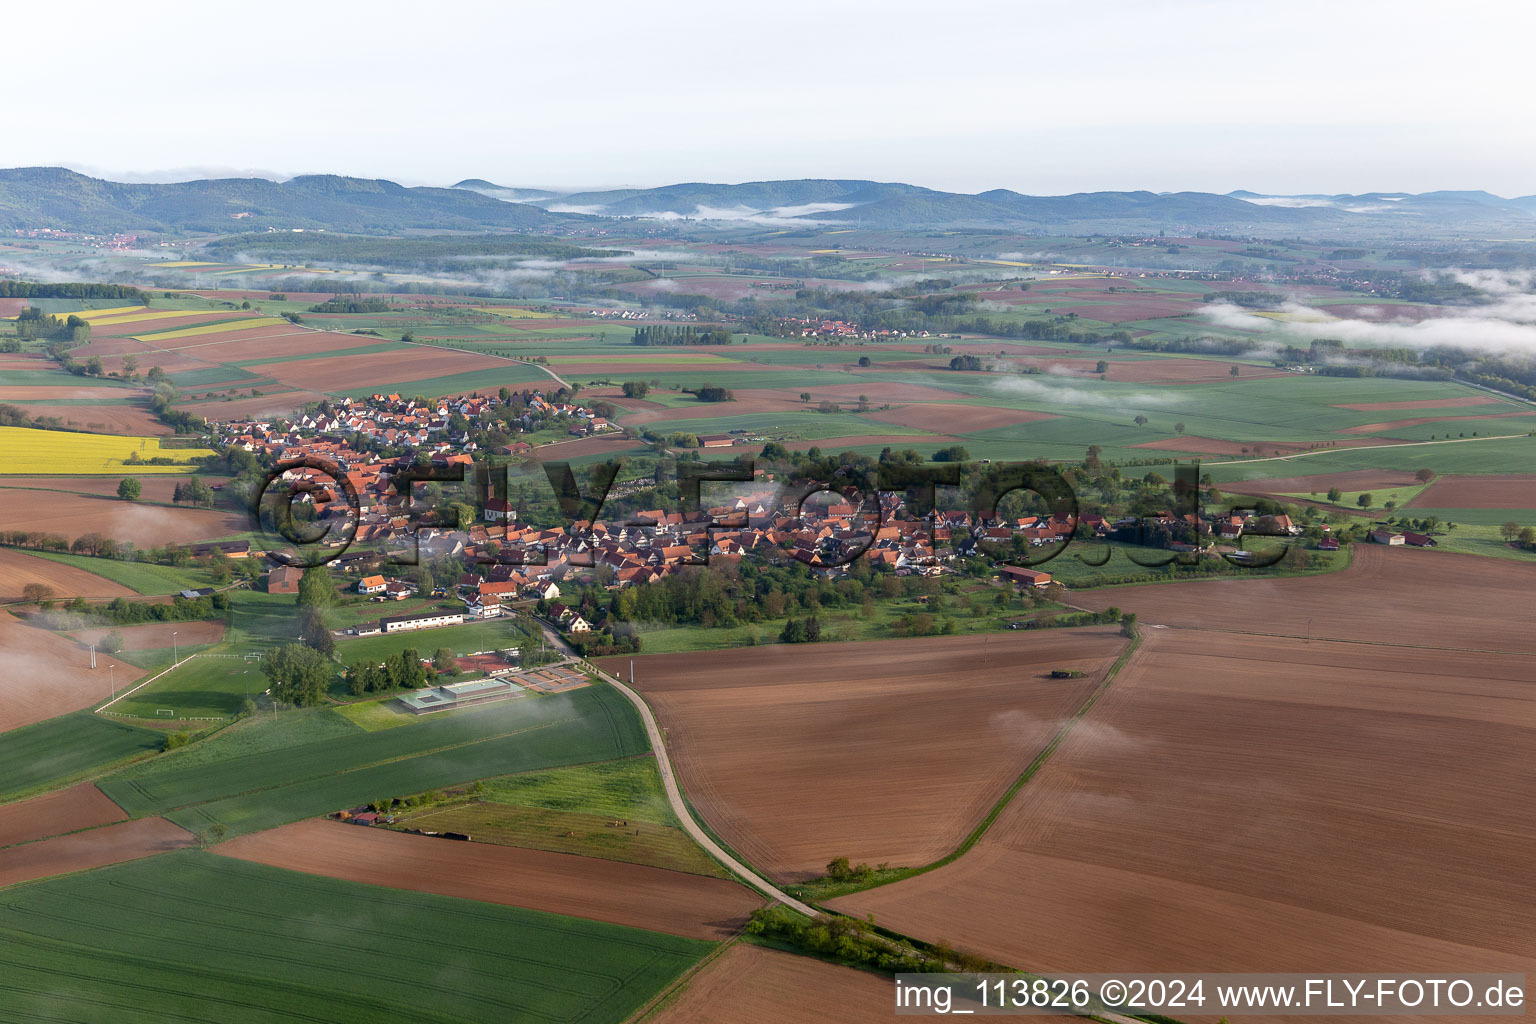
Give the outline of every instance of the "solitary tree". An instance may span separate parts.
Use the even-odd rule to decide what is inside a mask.
[[[1329,502],[1337,504],[1342,498],[1342,490],[1335,485],[1329,489],[1327,493],[1327,498]]]
[[[1182,434],[1185,430],[1185,423],[1181,421],[1174,424],[1174,429],[1178,434]]]
[[[1513,521],[1507,521],[1501,525],[1499,529],[1502,539],[1507,542],[1513,541],[1518,534],[1520,530],[1519,524]]]
[[[49,585],[36,582],[25,584],[22,592],[24,601],[29,604],[39,604],[52,599],[54,592]]]
[[[1372,502],[1372,496],[1370,492],[1360,493],[1357,499],[1357,505],[1362,508],[1367,508],[1371,506]]]
[[[1240,375],[1240,369],[1238,365],[1231,365],[1229,372],[1232,377],[1236,377]]]
[[[1145,426],[1148,422],[1148,418],[1141,414],[1138,414],[1133,421],[1137,426]]]
[[[138,500],[142,492],[141,482],[135,478],[125,478],[118,484],[117,493],[122,500],[134,501]]]
[[[800,400],[804,403],[808,403],[811,398],[811,394],[807,392],[802,392],[799,396]]]
[[[1433,470],[1426,468],[1421,468],[1416,472],[1415,477],[1418,482],[1427,483],[1434,479],[1436,475]]]

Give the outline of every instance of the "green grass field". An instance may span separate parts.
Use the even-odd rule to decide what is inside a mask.
[[[474,801],[410,814],[403,819],[406,826],[428,830],[464,832],[480,842],[640,864],[665,869],[719,877],[730,877],[681,828],[628,818],[510,805],[493,802]]]
[[[1472,511],[1499,513],[1498,523],[1514,521],[1524,524],[1536,524],[1536,513],[1527,512],[1523,514],[1509,510],[1442,510],[1450,516],[1437,512],[1431,512],[1458,524],[1456,530],[1436,533],[1435,537],[1440,551],[1478,555],[1536,564],[1536,552],[1524,550],[1503,540],[1499,531],[1499,526],[1492,523],[1474,523],[1463,517]],[[1421,512],[1415,509],[1408,512],[1416,517]]]
[[[269,682],[256,663],[228,653],[228,647],[218,647],[182,663],[152,683],[113,705],[111,711],[143,718],[207,718],[228,717],[239,713],[247,696],[256,697],[268,688]],[[175,713],[170,716],[160,715],[165,709]]]
[[[524,773],[486,780],[478,792],[409,814],[403,824],[413,828],[466,832],[478,841],[638,863],[675,870],[725,877],[721,868],[699,848],[679,826],[667,802],[657,766],[653,758],[643,757]]]
[[[0,801],[8,802],[30,794],[56,788],[103,770],[115,763],[160,749],[161,735],[86,712],[79,712],[0,734]]]
[[[637,758],[524,773],[486,780],[482,799],[514,805],[584,813],[617,818],[629,818],[666,824],[677,824],[666,797],[658,769],[653,758]]]
[[[188,850],[0,892],[0,955],[5,1019],[157,1024],[167,1021],[269,1022],[275,1020],[328,1021],[337,1024],[459,1024],[496,1020],[579,1021],[594,1024],[623,1021],[713,946],[709,943],[582,919],[315,877]]]
[[[324,724],[322,738],[286,743],[277,757],[258,737],[242,737],[243,726],[184,749],[188,760],[173,764],[177,755],[168,755],[159,771],[126,773],[100,782],[103,791],[133,816],[166,812],[171,819],[197,831],[218,820],[239,834],[387,796],[402,795],[483,778],[560,765],[606,760],[641,753],[649,747],[635,712],[613,689],[600,686],[567,694],[517,700],[446,718],[431,717],[405,727],[368,732],[332,712],[327,718],[296,712]]]
[[[146,563],[50,552],[28,551],[30,555],[73,566],[102,577],[144,595],[173,594],[184,589],[195,589],[212,585],[211,577],[205,570],[191,568],[182,568]]]
[[[1536,462],[1536,437],[1521,436],[1509,438],[1485,438],[1405,444],[1374,448],[1334,449],[1283,459],[1233,460],[1228,457],[1202,459],[1202,473],[1209,471],[1218,484],[1233,481],[1334,473],[1363,469],[1415,470],[1428,467],[1440,475],[1471,475],[1527,472]]]

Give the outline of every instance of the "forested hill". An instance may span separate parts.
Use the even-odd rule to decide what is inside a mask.
[[[832,223],[877,230],[925,228],[996,229],[1044,233],[1211,232],[1353,237],[1453,235],[1476,230],[1525,236],[1536,227],[1536,197],[1504,198],[1477,191],[1287,196],[1238,191],[1224,195],[1199,192],[1106,191],[1054,196],[1027,195],[1001,188],[969,195],[899,183],[852,179],[798,179],[727,184],[695,182],[644,189],[630,188],[551,195],[545,190],[525,190],[474,179],[455,186],[505,200],[554,210],[614,217],[686,218],[723,224],[760,222],[769,217],[777,226]]]
[[[1447,237],[1475,233],[1524,238],[1536,230],[1536,195],[1509,199],[1477,191],[1290,196],[1238,193],[1121,191],[1035,197],[1001,188],[976,194],[952,193],[908,184],[857,179],[796,179],[725,184],[694,182],[651,188],[562,193],[501,185],[482,178],[465,179],[452,187],[407,187],[387,180],[308,174],[281,183],[259,178],[208,179],[166,184],[134,184],[105,181],[61,168],[0,169],[0,229],[49,228],[88,232],[194,231],[216,233],[309,229],[358,234],[397,234],[413,231],[579,232],[610,218],[689,220],[693,229],[711,231],[723,226],[772,229],[836,225],[882,231],[951,229],[1046,234],[1192,234],[1197,232],[1334,238]]]
[[[47,228],[95,233],[175,230],[226,233],[230,231],[303,228],[365,233],[398,232],[408,230],[555,230],[580,218],[549,213],[537,207],[506,202],[465,189],[403,186],[389,181],[326,175],[301,176],[281,183],[259,178],[210,179],[166,184],[135,184],[104,181],[61,168],[0,169],[0,229]]]
[[[631,250],[585,248],[546,238],[499,234],[468,237],[461,234],[381,238],[327,233],[262,232],[227,236],[208,243],[203,251],[212,256],[238,261],[255,260],[288,263],[311,261],[370,268],[445,273],[471,273],[532,258],[567,260],[630,256]]]

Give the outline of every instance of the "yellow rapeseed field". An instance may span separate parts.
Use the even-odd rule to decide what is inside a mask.
[[[163,319],[184,317],[195,314],[196,310],[154,310],[144,309],[133,312],[117,314],[108,317],[98,316],[87,317],[94,327],[102,327],[153,321]]]
[[[208,448],[162,449],[159,438],[95,434],[13,427],[0,427],[0,474],[39,475],[61,474],[80,475],[108,474],[139,475],[186,472],[185,465],[159,466],[129,464],[126,460],[134,453],[143,461],[165,456],[184,464],[197,457],[215,454]]]
[[[73,315],[94,322],[102,318],[115,317],[130,313],[144,311],[145,307],[137,305],[102,309],[95,309],[74,311]],[[72,315],[68,313],[57,314],[64,316]]]
[[[163,341],[189,337],[228,333],[262,327],[282,325],[289,322],[280,317],[267,317],[259,316],[242,320],[202,325],[135,336],[135,340],[156,343]]]

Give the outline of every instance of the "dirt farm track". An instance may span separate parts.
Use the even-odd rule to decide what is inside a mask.
[[[705,821],[751,864],[775,879],[796,880],[818,875],[838,855],[872,864],[919,865],[942,857],[958,844],[1089,694],[1124,646],[1117,627],[1009,634],[979,638],[956,636],[790,647],[781,646],[635,658],[635,684],[658,716],[684,790]],[[603,662],[605,670],[627,677],[628,657]],[[1077,679],[1048,679],[1051,669],[1075,669],[1085,674]]]

